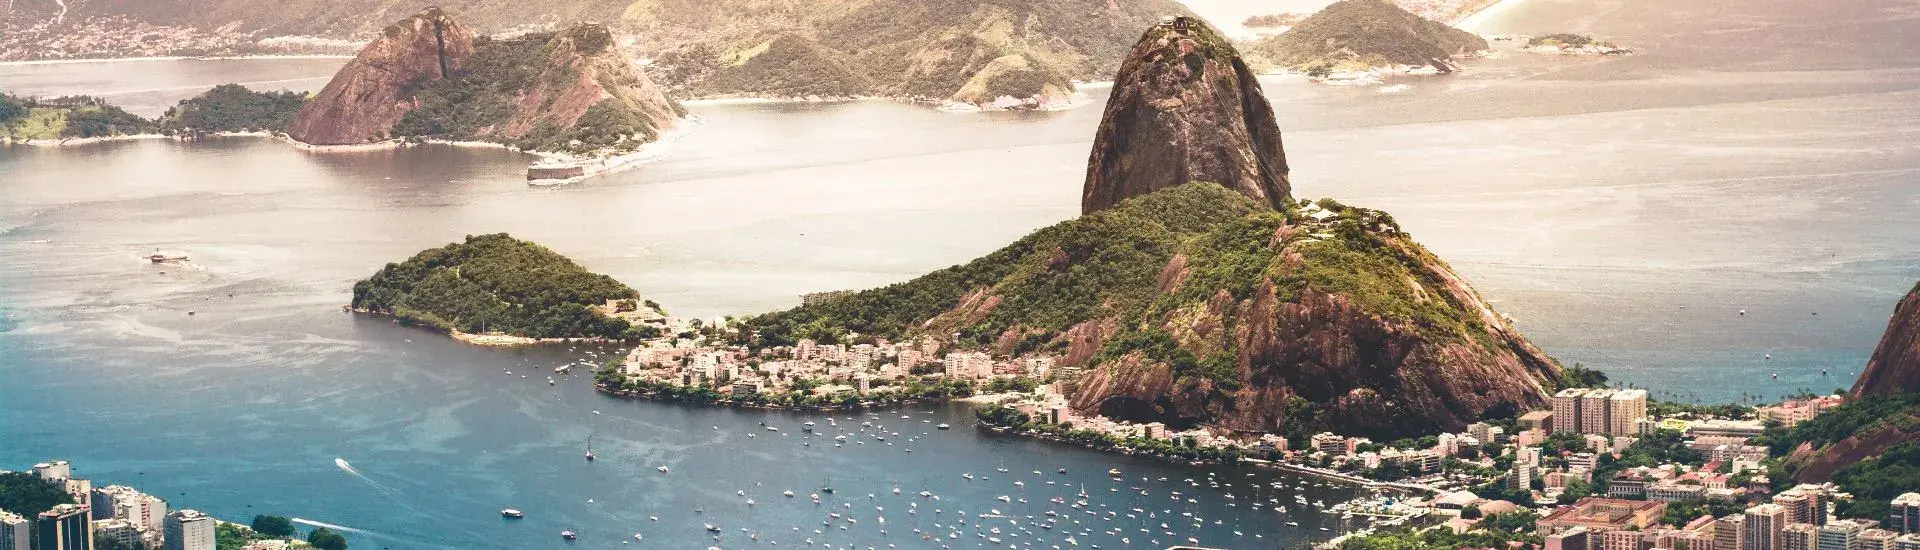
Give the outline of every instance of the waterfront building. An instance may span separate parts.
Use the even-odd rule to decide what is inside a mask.
[[[43,480],[61,482],[72,477],[70,462],[63,460],[54,461],[35,464],[31,471]]]
[[[30,550],[32,542],[30,536],[30,523],[25,517],[0,509],[0,550]]]
[[[1891,501],[1892,509],[1886,525],[1888,529],[1903,533],[1920,533],[1920,493],[1909,492],[1900,495]]]
[[[1637,433],[1636,423],[1647,417],[1648,392],[1642,389],[1616,390],[1609,398],[1605,433],[1610,435],[1623,436]]]
[[[1607,433],[1610,405],[1614,390],[1606,389],[1595,389],[1587,392],[1580,397],[1580,410],[1579,433],[1588,434],[1602,434]]]
[[[163,538],[166,550],[215,550],[215,519],[192,509],[184,509],[165,515]]]
[[[1832,395],[1805,399],[1789,400],[1775,406],[1758,409],[1759,418],[1763,421],[1772,421],[1780,423],[1784,427],[1793,427],[1799,423],[1813,418],[1822,412],[1843,403],[1844,398],[1837,395]]]
[[[91,515],[86,506],[74,504],[60,504],[45,512],[40,513],[33,524],[31,549],[36,550],[92,550]]]
[[[1310,437],[1311,448],[1316,452],[1335,453],[1340,453],[1344,452],[1346,444],[1346,438],[1330,432],[1323,432]]]
[[[1785,507],[1777,504],[1768,503],[1750,507],[1745,511],[1743,527],[1745,531],[1742,550],[1778,550],[1781,545],[1782,532],[1787,523],[1787,513]]]
[[[1589,390],[1582,388],[1568,388],[1558,392],[1551,398],[1551,431],[1555,433],[1581,433],[1580,427],[1582,398]]]

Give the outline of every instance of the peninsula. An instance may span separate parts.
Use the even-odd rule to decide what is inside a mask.
[[[466,237],[465,241],[425,250],[400,263],[389,263],[372,276],[353,285],[352,311],[389,316],[401,323],[445,333],[465,341],[482,344],[519,344],[566,340],[618,340],[656,336],[664,312],[633,289],[607,276],[593,273],[549,249],[502,233]]]

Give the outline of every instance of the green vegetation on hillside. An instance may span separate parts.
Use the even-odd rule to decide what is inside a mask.
[[[423,251],[404,262],[388,264],[372,277],[354,284],[353,308],[392,315],[405,322],[445,331],[454,330],[469,333],[496,333],[539,338],[576,337],[627,338],[633,328],[627,320],[610,317],[590,309],[611,300],[639,300],[638,292],[604,275],[591,273],[569,259],[539,245],[514,239],[503,233],[467,237],[465,241]]]
[[[1920,490],[1920,441],[1909,441],[1889,448],[1883,453],[1844,467],[1834,473],[1832,479],[1842,490],[1852,494],[1854,498],[1839,505],[1838,512],[1840,516],[1873,519],[1886,518],[1891,510],[1890,501],[1902,493]]]
[[[1445,296],[1418,297],[1407,286],[1414,281],[1429,289],[1443,286],[1424,266],[1438,262],[1408,238],[1383,213],[1322,201],[1318,221],[1292,206],[1284,213],[1263,208],[1248,198],[1208,182],[1174,187],[1123,202],[1118,206],[1044,228],[981,258],[906,282],[749,319],[743,334],[758,333],[759,345],[787,345],[804,338],[832,342],[850,333],[898,340],[925,335],[943,339],[957,333],[957,343],[968,348],[992,344],[1010,331],[1022,334],[1022,351],[1065,349],[1065,331],[1088,320],[1117,322],[1122,331],[1109,337],[1100,359],[1112,360],[1135,352],[1174,368],[1178,376],[1225,382],[1234,352],[1232,315],[1218,321],[1229,324],[1207,336],[1159,329],[1166,320],[1207,315],[1207,303],[1223,293],[1236,301],[1254,296],[1264,281],[1271,281],[1281,302],[1296,301],[1309,292],[1340,294],[1370,313],[1420,330],[1446,342],[1483,336],[1480,318]],[[1160,290],[1162,272],[1177,256],[1184,256],[1184,282],[1169,291]]]
[[[1443,62],[1454,56],[1487,49],[1487,42],[1478,36],[1434,21],[1423,19],[1387,0],[1340,0],[1300,22],[1284,33],[1257,41],[1247,49],[1283,66],[1308,69],[1344,66],[1427,65]]]
[[[1920,433],[1920,393],[1899,393],[1858,397],[1789,428],[1771,427],[1755,440],[1756,444],[1768,446],[1772,457],[1768,474],[1777,487],[1790,486],[1807,463],[1794,453],[1803,447],[1817,454],[1831,451],[1835,444],[1854,437],[1875,438],[1884,433],[1909,434]],[[1913,441],[1910,435],[1874,455],[1868,455],[1833,472],[1831,480],[1854,497],[1853,501],[1840,503],[1836,511],[1841,516],[1874,519],[1884,518],[1889,509],[1889,501],[1900,493],[1920,490],[1920,441]]]
[[[563,31],[527,34],[513,39],[496,40],[481,36],[474,41],[474,53],[454,78],[429,81],[410,93],[419,106],[403,115],[390,132],[397,137],[496,141],[527,150],[583,153],[606,150],[627,152],[660,138],[660,131],[646,115],[620,97],[604,97],[589,107],[570,127],[562,128],[546,121],[513,138],[502,129],[509,121],[530,111],[520,103],[530,96],[541,98],[542,104],[530,112],[547,112],[566,88],[581,78],[583,67],[573,64],[557,64],[552,61],[556,48],[569,47],[581,55],[579,63],[591,63],[613,43],[604,26],[581,25]],[[601,68],[601,87],[628,86],[608,68]],[[672,105],[677,114],[685,114],[677,103]]]
[[[288,91],[256,92],[237,84],[223,84],[215,87],[203,94],[180,102],[166,112],[160,120],[161,129],[168,133],[203,132],[283,131],[289,126],[308,98],[304,93]]]
[[[23,472],[0,473],[0,509],[15,513],[30,518],[59,504],[73,503],[72,497],[66,493],[63,486],[43,479],[31,473]]]

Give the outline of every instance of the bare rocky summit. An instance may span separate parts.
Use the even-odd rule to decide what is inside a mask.
[[[1125,199],[1193,181],[1216,182],[1277,209],[1290,192],[1289,170],[1273,109],[1267,101],[1254,74],[1227,40],[1198,19],[1182,17],[1151,27],[1121,64],[1089,159],[1082,204],[1083,213],[1112,207]]]

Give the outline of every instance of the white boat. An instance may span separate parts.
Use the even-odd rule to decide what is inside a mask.
[[[936,426],[937,429],[942,430],[947,430],[951,428],[950,424],[942,423]]]
[[[656,469],[661,473],[668,473],[670,469],[666,466],[660,466]]]
[[[508,518],[524,518],[524,513],[516,509],[508,508],[501,510],[501,516]]]

